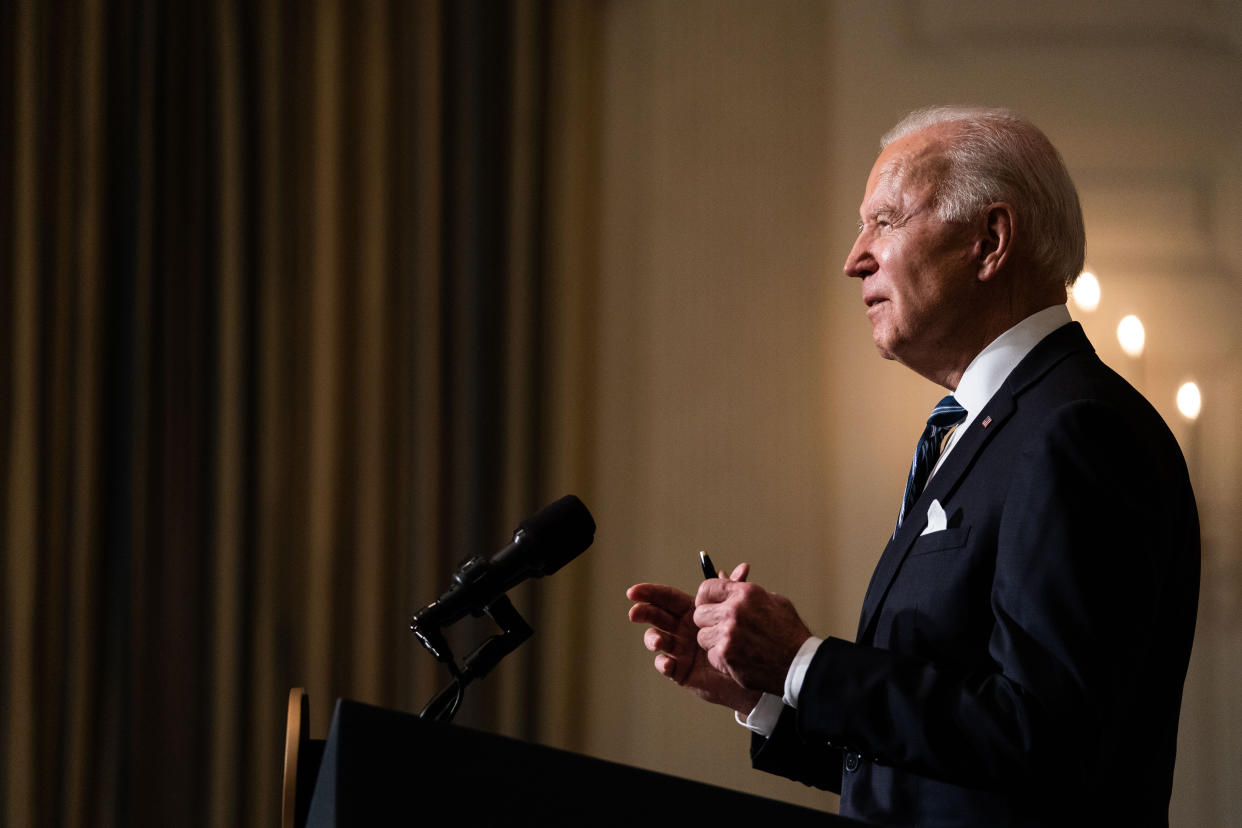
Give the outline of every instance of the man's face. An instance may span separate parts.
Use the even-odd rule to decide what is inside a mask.
[[[860,211],[860,232],[843,268],[846,275],[861,279],[862,295],[876,346],[884,358],[895,359],[937,382],[944,371],[956,367],[964,339],[969,341],[976,269],[973,240],[968,225],[944,223],[936,214],[933,201],[935,183],[945,166],[937,150],[942,133],[932,127],[891,143],[877,160],[871,172]]]

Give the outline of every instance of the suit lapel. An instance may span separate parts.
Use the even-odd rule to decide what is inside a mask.
[[[876,618],[895,577],[914,543],[926,526],[925,513],[933,498],[946,504],[981,451],[1012,417],[1017,396],[1069,354],[1091,346],[1078,323],[1071,323],[1055,331],[1042,341],[1023,359],[971,423],[913,506],[902,526],[886,546],[876,567],[865,597],[856,640],[865,644],[872,643]]]
[[[941,467],[932,477],[927,487],[915,502],[900,529],[887,545],[878,563],[865,597],[857,639],[861,643],[870,643],[874,633],[874,621],[892,583],[911,548],[926,526],[925,514],[933,498],[945,504],[981,450],[1003,426],[1013,411],[1013,396],[1002,388],[969,425]]]

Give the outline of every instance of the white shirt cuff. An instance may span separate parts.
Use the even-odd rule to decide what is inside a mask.
[[[766,738],[773,732],[781,714],[783,706],[782,698],[765,692],[746,718],[742,719],[741,715],[735,711],[735,718],[737,722],[751,731]]]
[[[735,710],[735,720],[749,730],[767,738],[774,730],[785,705],[797,708],[797,699],[808,667],[822,639],[811,636],[802,646],[796,655],[786,676],[784,694],[783,698],[765,692],[744,720]]]
[[[803,644],[795,656],[787,673],[785,681],[783,703],[796,709],[798,705],[798,698],[809,666],[819,646],[823,643],[823,639],[811,636]]]

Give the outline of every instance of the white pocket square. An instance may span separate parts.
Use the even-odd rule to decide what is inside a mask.
[[[927,525],[920,535],[925,535],[936,532],[942,531],[947,528],[947,521],[945,513],[941,505],[938,500],[933,499],[928,509],[927,516]]]

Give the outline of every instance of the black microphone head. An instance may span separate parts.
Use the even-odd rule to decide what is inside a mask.
[[[586,550],[593,542],[596,525],[587,507],[575,495],[566,495],[520,523],[517,532],[525,534],[524,544],[529,543],[537,552],[534,559],[526,561],[531,573],[540,576],[551,574]]]

